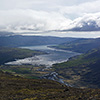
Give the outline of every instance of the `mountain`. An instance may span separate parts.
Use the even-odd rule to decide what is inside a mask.
[[[59,82],[43,79],[27,79],[17,76],[15,76],[9,73],[0,71],[0,100],[95,100],[93,99],[99,100],[100,98],[99,93],[100,95],[100,89],[83,89],[68,87],[63,84],[57,83]]]
[[[81,87],[96,88],[100,88],[100,48],[96,49],[93,49],[86,53],[75,57],[70,58],[68,61],[60,64],[54,64],[53,67],[56,72],[59,73],[60,76],[64,78],[65,81],[73,86],[77,87]]]
[[[15,35],[13,34],[15,33],[11,32],[0,31],[0,36],[8,36]]]
[[[76,39],[77,38],[62,38],[58,37],[44,36],[24,36],[18,35],[14,35],[12,36],[0,36],[0,46],[16,47],[23,46],[28,46],[41,45],[45,45],[56,44],[60,44],[66,42],[72,41]]]
[[[100,14],[98,13],[99,14],[94,14],[84,15],[83,17],[77,18],[75,20],[74,19],[72,23],[70,23],[69,27],[70,25],[70,28],[66,30],[63,31],[100,31]]]
[[[100,26],[97,25],[96,21],[92,21],[90,20],[86,22],[84,21],[80,23],[77,23],[79,24],[75,27],[71,29],[67,30],[68,31],[100,31]]]
[[[81,38],[70,42],[61,44],[57,46],[51,46],[51,47],[59,49],[68,50],[76,52],[83,53],[87,52],[92,49],[100,47],[100,38],[93,38],[89,39],[83,38]]]

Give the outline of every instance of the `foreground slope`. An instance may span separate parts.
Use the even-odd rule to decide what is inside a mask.
[[[83,87],[96,88],[100,88],[100,48],[96,49],[94,49],[88,52],[89,53],[82,54],[82,55],[70,58],[69,61],[59,64],[55,64],[54,66],[54,70],[59,73],[59,75],[65,79],[65,81],[72,85],[76,87]]]
[[[100,99],[100,90],[98,89],[84,89],[74,88],[68,87],[64,85],[54,81],[42,79],[43,80],[39,79],[38,80],[36,79],[26,79],[16,76],[14,76],[9,73],[5,73],[1,71],[0,72],[0,100],[92,100],[96,99],[96,100]]]

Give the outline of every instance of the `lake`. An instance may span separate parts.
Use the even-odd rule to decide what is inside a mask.
[[[80,54],[75,52],[63,50],[58,49],[54,49],[47,46],[53,46],[51,45],[41,45],[39,46],[31,46],[19,47],[21,48],[33,50],[38,50],[43,51],[49,53],[47,54],[42,55],[38,55],[31,57],[22,59],[18,59],[18,60],[6,63],[6,64],[15,65],[29,64],[36,65],[46,65],[48,67],[52,66],[52,64],[57,63],[63,62],[69,60],[67,59],[73,56],[78,55]]]
[[[77,55],[79,55],[79,53],[73,52],[71,51],[56,49],[48,47],[53,45],[42,45],[40,46],[31,46],[19,47],[21,48],[33,50],[38,50],[43,51],[48,53],[46,54],[33,56],[33,57],[26,58],[22,59],[18,59],[18,60],[6,63],[8,65],[21,65],[25,64],[28,65],[26,64],[37,65],[35,66],[40,65],[44,65],[44,67],[40,69],[39,70],[39,71],[44,72],[48,72],[48,74],[42,75],[39,77],[41,78],[53,80],[57,81],[64,84],[68,86],[72,86],[71,85],[65,82],[64,83],[64,79],[60,78],[58,73],[57,72],[53,72],[53,71],[49,69],[52,69],[52,64],[59,63],[67,61],[70,57]]]

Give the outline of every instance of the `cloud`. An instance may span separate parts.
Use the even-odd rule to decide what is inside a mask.
[[[81,31],[96,31],[100,30],[100,13],[96,13],[86,14],[84,16],[80,17],[77,18],[72,21],[72,20],[67,18],[63,15],[57,12],[53,12],[39,11],[29,9],[25,10],[19,9],[15,9],[13,10],[9,10],[5,11],[5,10],[0,11],[0,30],[3,31],[20,31],[18,32],[23,31],[21,32],[30,31],[40,31],[57,30],[64,30]]]
[[[100,0],[97,0],[89,2],[88,0],[86,1],[88,2],[77,4],[78,5],[66,6],[63,7],[62,5],[60,8],[60,12],[63,14],[65,14],[69,16],[69,17],[73,17],[71,16],[76,17],[83,16],[85,14],[91,13],[95,13],[100,12],[100,7],[99,3],[100,5]]]
[[[0,26],[1,30],[2,28],[6,30],[6,29],[11,30],[39,30],[43,31],[48,30],[54,30],[63,29],[67,28],[65,26],[69,24],[71,21],[71,20],[66,18],[62,15],[60,13],[54,12],[39,11],[28,9],[27,10],[17,9],[18,10],[14,9],[16,10],[9,10],[5,11],[5,10],[0,11]]]
[[[87,26],[87,23],[89,24],[88,26],[91,25],[95,27],[97,25],[99,28],[99,23],[100,23],[99,19],[95,18],[94,17],[94,16],[99,16],[99,13],[97,15],[94,13],[100,12],[99,6],[100,2],[100,0],[80,0],[82,1],[76,0],[39,0],[9,0],[9,2],[6,0],[0,0],[0,30],[3,31],[5,30],[10,31],[40,31],[57,30],[65,30],[73,28]],[[90,20],[89,18],[91,18],[91,22]],[[90,15],[88,14],[91,13]],[[86,20],[87,18],[87,21]]]

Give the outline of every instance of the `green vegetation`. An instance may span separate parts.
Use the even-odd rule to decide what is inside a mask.
[[[95,100],[93,99],[98,100],[100,99],[100,90],[98,89],[81,89],[68,87],[64,85],[54,81],[42,79],[43,80],[39,79],[27,79],[17,76],[13,76],[12,74],[5,72],[5,73],[1,71],[0,72],[0,100]]]
[[[97,39],[78,39],[74,41],[68,43],[64,43],[57,46],[51,46],[51,47],[59,49],[68,50],[76,52],[83,53],[87,52],[92,49],[100,47],[100,38],[95,38]]]
[[[44,52],[39,51],[35,51],[26,49],[14,48],[4,47],[0,47],[0,64],[3,64],[7,62],[12,61],[16,59],[20,59],[33,56],[36,55],[44,54]]]
[[[53,67],[56,72],[58,72],[61,77],[63,77],[64,80],[68,83],[74,86],[79,87],[83,87],[96,88],[100,88],[100,62],[99,64],[100,60],[100,49],[94,49],[88,52],[89,53],[82,54],[82,55],[70,58],[69,61],[62,63],[58,64],[54,64]]]
[[[45,68],[45,65],[39,65],[41,66],[35,65],[0,65],[0,100],[99,100],[100,98],[100,89],[88,89],[91,88],[100,88],[100,48],[96,49],[92,49],[91,51],[87,51],[90,50],[92,48],[94,48],[99,45],[99,41],[100,39],[86,39],[81,40],[80,38],[80,41],[77,41],[71,44],[71,42],[68,44],[62,44],[65,46],[59,45],[66,49],[71,50],[78,52],[87,52],[87,53],[77,56],[70,58],[69,61],[62,63],[53,65],[52,69],[46,69]],[[32,51],[32,50],[16,48],[0,47],[0,64],[3,64],[9,61],[11,61],[17,59],[28,57],[40,54],[44,54],[44,52],[38,51]],[[59,82],[44,79],[40,79],[40,76],[42,76],[54,71],[58,73],[60,78],[64,79],[64,81],[68,83],[74,87],[68,87],[63,84],[57,83]],[[73,88],[75,87],[82,87],[80,88]],[[45,69],[44,72],[42,69]],[[86,89],[81,89],[84,88]]]
[[[50,70],[48,71],[49,70],[45,71],[47,70],[43,71],[41,70],[45,68],[45,65],[38,65],[40,66],[36,65],[1,65],[0,67],[0,71],[1,70],[5,72],[8,72],[13,74],[16,75],[26,78],[34,79],[38,79],[42,76],[49,73]]]

